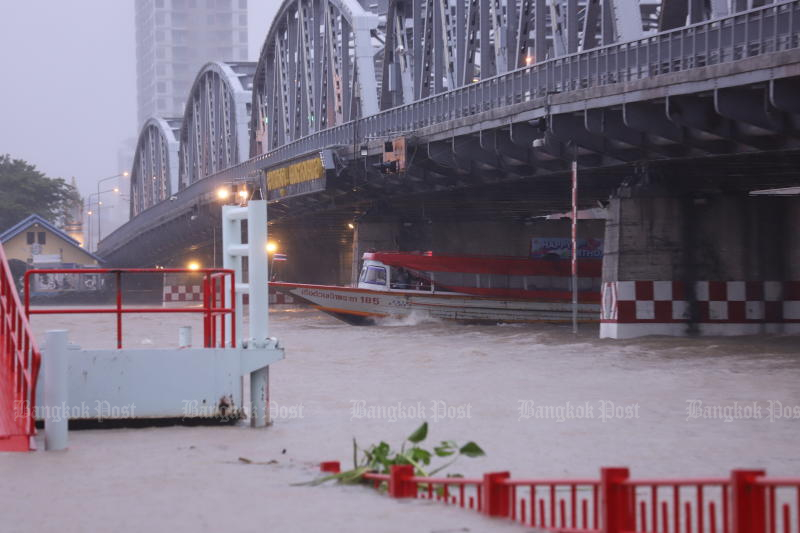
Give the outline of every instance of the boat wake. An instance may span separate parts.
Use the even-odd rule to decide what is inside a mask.
[[[402,327],[417,326],[423,324],[438,324],[443,322],[442,320],[431,316],[430,314],[423,311],[413,311],[409,314],[404,316],[388,317],[379,318],[375,319],[375,324],[379,326],[394,327]]]

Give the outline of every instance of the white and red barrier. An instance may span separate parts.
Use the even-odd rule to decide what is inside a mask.
[[[163,303],[178,302],[202,302],[202,286],[198,284],[165,284],[163,291]],[[274,305],[292,305],[298,303],[289,295],[269,289],[269,304]],[[248,303],[248,295],[243,295],[244,304]]]
[[[165,284],[163,292],[163,300],[165,303],[172,302],[202,302],[203,293],[201,285],[193,285],[179,284],[175,285],[171,284]]]
[[[601,338],[629,338],[647,335],[666,335],[681,336],[689,333],[688,324],[695,326],[697,333],[708,335],[741,335],[765,333],[800,333],[800,281],[699,281],[694,283],[694,294],[690,295],[685,281],[617,281],[603,283],[601,314]]]

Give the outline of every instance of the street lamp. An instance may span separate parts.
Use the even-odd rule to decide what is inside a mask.
[[[95,252],[97,249],[97,245],[101,239],[100,231],[101,227],[100,220],[100,214],[103,203],[100,199],[100,195],[113,192],[117,194],[120,189],[116,188],[99,191],[95,193],[91,193],[88,197],[87,215],[94,216],[98,219],[98,232],[94,250]],[[88,239],[89,243],[88,250],[91,250],[93,230],[91,223],[91,218],[88,222],[89,235]],[[93,212],[92,210],[93,204],[96,208]]]
[[[122,171],[124,172],[115,175],[103,178],[97,180],[97,192],[95,193],[98,197],[98,205],[97,212],[98,228],[97,243],[99,246],[99,242],[102,238],[101,227],[101,213],[100,206],[102,205],[99,201],[99,196],[101,193],[100,188],[100,184],[105,181],[121,177],[126,177],[129,175],[128,171]],[[109,191],[115,192],[119,192],[119,187],[115,187]],[[95,246],[95,250],[98,248]],[[102,191],[105,192],[110,192],[108,191]]]

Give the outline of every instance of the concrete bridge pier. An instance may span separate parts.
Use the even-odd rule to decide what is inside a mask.
[[[765,333],[800,333],[800,228],[800,197],[787,197],[684,193],[674,194],[662,191],[634,191],[623,187],[610,202],[606,224],[600,338],[629,338],[647,335],[743,335]]]
[[[361,268],[363,254],[371,250],[378,251],[399,251],[399,237],[401,225],[397,219],[373,221],[362,220],[354,224],[352,247],[351,275],[350,282],[355,283]]]

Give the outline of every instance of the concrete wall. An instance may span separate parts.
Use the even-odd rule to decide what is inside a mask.
[[[785,258],[785,266],[787,275],[787,279],[800,281],[800,197],[786,198],[785,232],[787,247],[787,252]]]
[[[785,253],[790,247],[789,200],[769,197],[749,197],[741,195],[692,198],[657,196],[611,199],[605,233],[604,281],[627,280],[676,280],[685,279],[725,281],[732,280],[787,280]]]
[[[288,256],[288,261],[276,264],[277,280],[302,283],[341,285],[350,285],[351,276],[352,238],[343,233],[337,238],[320,234],[317,228],[294,227],[289,231],[277,231],[270,233],[270,239],[278,242],[278,251]]]
[[[437,222],[433,224],[433,237],[430,249],[440,253],[519,256],[524,257],[530,255],[531,239],[535,237],[568,238],[571,234],[571,222],[568,218],[557,220],[538,220],[527,223],[512,221]],[[578,220],[578,238],[604,238],[605,220]]]
[[[610,202],[605,235],[601,337],[626,338],[652,334],[679,335],[695,334],[730,335],[769,333],[800,333],[800,198],[735,195],[719,195],[703,197],[674,196],[664,193],[626,195],[624,191]]]
[[[355,258],[360,260],[362,253],[371,249],[382,251],[431,251],[444,254],[503,255],[527,257],[530,253],[531,239],[535,237],[568,238],[571,233],[570,219],[555,220],[543,220],[526,223],[513,221],[402,221],[359,222],[354,236]],[[580,220],[578,226],[578,238],[604,238],[605,220]]]
[[[516,221],[505,221],[401,220],[396,219],[373,221],[363,220],[358,223],[354,232],[352,252],[352,277],[354,281],[360,270],[363,253],[370,250],[415,252],[433,251],[437,253],[448,254],[501,255],[527,257],[530,253],[531,239],[535,237],[565,238],[571,235],[571,225],[569,219],[547,221],[543,220],[525,223]],[[605,220],[580,220],[578,234],[580,238],[603,238]]]
[[[400,235],[402,226],[397,219],[385,221],[361,221],[356,224],[353,235],[353,242],[349,253],[350,261],[349,269],[350,277],[347,284],[355,282],[360,271],[363,253],[371,250],[380,251],[400,251]]]

